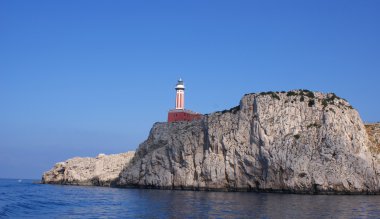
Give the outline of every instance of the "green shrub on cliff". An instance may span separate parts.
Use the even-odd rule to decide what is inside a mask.
[[[324,108],[325,108],[330,104],[334,104],[335,100],[344,100],[344,99],[339,97],[334,93],[332,93],[328,95],[330,96],[322,100],[323,109]]]
[[[315,100],[313,99],[311,100],[309,100],[308,105],[310,107],[314,106],[315,104]]]
[[[318,128],[322,127],[321,126],[321,124],[317,123],[311,123],[313,124],[309,124],[307,127],[308,129],[313,127]]]
[[[270,95],[272,98],[280,100],[280,98],[276,92],[270,91],[268,92],[261,92],[260,95]]]
[[[315,96],[313,92],[309,91],[306,93],[307,98],[308,97],[311,98],[315,98]]]

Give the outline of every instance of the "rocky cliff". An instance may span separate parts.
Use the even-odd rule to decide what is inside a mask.
[[[158,123],[154,125],[148,138],[138,149],[130,165],[121,173],[118,185],[133,185],[146,187],[167,188],[240,190],[282,191],[308,193],[375,193],[380,191],[380,166],[378,157],[370,151],[370,142],[364,126],[357,111],[352,108],[349,103],[333,94],[316,93],[304,90],[286,92],[272,92],[245,95],[238,106],[230,110],[206,115],[201,121],[172,123]]]
[[[371,124],[367,124],[365,125],[367,132],[369,136],[369,140],[371,141],[370,149],[374,154],[378,154],[377,155],[380,160],[380,123],[373,123]]]
[[[108,186],[117,179],[120,173],[126,166],[134,155],[134,151],[125,153],[110,155],[99,154],[96,158],[91,158],[87,157],[83,158],[79,157],[73,158],[66,161],[57,163],[51,170],[44,173],[42,179],[42,183],[58,184],[81,185],[91,185]]]
[[[276,191],[319,194],[324,193],[361,193],[374,194],[380,192],[380,158],[371,141],[357,111],[345,100],[338,97],[334,94],[325,94],[303,90],[286,92],[269,92],[257,94],[247,94],[241,100],[239,106],[220,112],[205,115],[202,120],[190,122],[155,123],[147,140],[140,145],[131,161],[125,165],[118,178],[113,181],[112,185],[123,187],[130,186],[176,189],[244,191]]]

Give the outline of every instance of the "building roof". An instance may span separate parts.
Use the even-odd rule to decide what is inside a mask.
[[[190,110],[184,109],[172,109],[170,110],[168,111],[170,112],[174,112],[172,113],[179,112],[183,112],[191,114],[201,114]]]

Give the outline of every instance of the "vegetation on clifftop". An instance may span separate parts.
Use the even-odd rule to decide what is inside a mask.
[[[285,104],[289,102],[294,103],[298,101],[301,102],[305,102],[309,107],[313,107],[317,104],[321,104],[326,111],[326,112],[330,111],[335,113],[337,111],[332,108],[327,106],[336,106],[339,108],[343,107],[345,108],[354,109],[345,99],[338,96],[334,93],[323,94],[305,89],[300,89],[298,90],[284,91],[278,92],[280,91],[271,91],[256,93],[248,93],[243,96],[253,95],[264,96],[269,96],[275,100],[280,100],[285,96],[289,98],[285,100]],[[228,110],[218,111],[216,113],[225,113],[230,112],[236,114],[240,109],[239,105]]]
[[[276,92],[271,91],[267,92],[261,92],[260,95],[269,95],[273,98],[279,100],[280,100],[280,96],[279,98],[278,93],[280,92]]]
[[[220,111],[214,112],[217,113],[222,113],[223,114],[228,112],[231,113],[236,114],[240,109],[240,105],[233,107],[227,110]]]
[[[305,100],[309,107],[314,107],[317,102],[321,103],[324,109],[328,107],[330,105],[335,105],[339,107],[346,107],[350,109],[354,108],[350,105],[348,103],[345,99],[338,96],[334,93],[330,93],[328,94],[323,98],[320,96],[317,97],[315,92],[305,89],[301,89],[299,90],[294,90],[286,92],[285,91],[279,92],[275,92],[271,91],[267,92],[262,92],[258,94],[263,95],[270,95],[272,98],[280,100],[280,98],[279,94],[286,94],[287,97],[296,97],[289,102],[295,103],[294,102],[298,100],[300,101],[298,102],[305,102]],[[334,112],[336,111],[332,110],[330,110]]]

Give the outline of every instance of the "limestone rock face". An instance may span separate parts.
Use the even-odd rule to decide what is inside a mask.
[[[42,179],[42,183],[59,184],[84,185],[95,185],[108,186],[117,178],[122,170],[129,162],[134,155],[134,151],[125,153],[110,155],[100,154],[95,158],[82,158],[78,157],[70,159],[64,162],[60,162],[55,165],[51,170],[44,173]]]
[[[380,163],[378,153],[370,149],[371,145],[368,135],[357,111],[351,107],[349,103],[333,94],[325,94],[303,90],[296,90],[288,92],[272,92],[245,95],[241,100],[239,106],[226,111],[205,115],[202,120],[190,122],[156,123],[153,127],[147,140],[140,145],[129,165],[124,168],[116,182],[118,186],[135,186],[161,188],[167,188],[236,190],[283,191],[303,193],[380,193]],[[63,167],[57,167],[55,171],[59,172]]]
[[[372,143],[371,148],[372,151],[377,154],[380,155],[380,123],[374,123],[370,124],[366,124],[365,126],[371,142]]]

